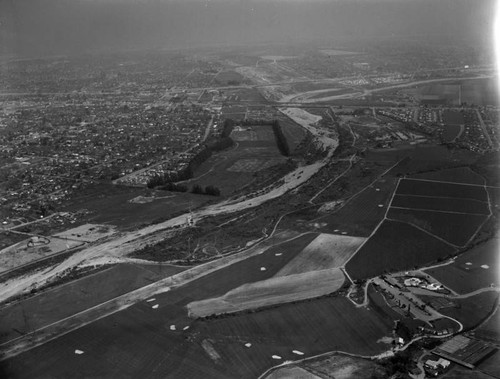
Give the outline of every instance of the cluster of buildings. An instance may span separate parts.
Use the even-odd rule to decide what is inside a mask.
[[[0,82],[4,91],[11,91],[10,95],[4,97],[0,109],[0,207],[2,212],[14,217],[45,215],[85,184],[101,180],[110,181],[153,167],[150,174],[168,170],[178,171],[184,167],[206,136],[209,124],[217,112],[187,97],[178,101],[167,95],[169,89],[184,86],[198,87],[209,84],[219,70],[218,64],[205,60],[177,55],[157,55],[150,57],[131,53],[118,56],[82,57],[71,59],[62,57],[6,63],[8,67],[0,73]]]

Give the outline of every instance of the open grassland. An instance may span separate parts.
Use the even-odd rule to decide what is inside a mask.
[[[448,213],[407,209],[403,209],[391,208],[388,213],[387,218],[391,220],[395,220],[408,223],[417,226],[442,239],[456,246],[465,246],[488,218],[484,215]]]
[[[498,305],[495,312],[485,323],[484,323],[478,328],[471,332],[474,337],[496,343],[500,343],[500,313]]]
[[[333,350],[338,350],[368,355],[376,354],[387,349],[386,345],[377,343],[381,338],[390,334],[393,321],[371,310],[357,308],[345,298],[328,297],[294,304],[288,304],[254,313],[243,314],[212,320],[194,321],[188,318],[185,306],[192,300],[222,293],[246,281],[246,272],[250,272],[258,280],[260,270],[253,271],[248,265],[242,271],[233,267],[216,272],[179,288],[174,288],[147,301],[140,302],[127,309],[82,327],[45,344],[1,363],[8,375],[16,377],[35,377],[41,372],[51,377],[106,377],[110,375],[121,378],[156,377],[254,378],[279,361],[298,358],[292,350],[298,350],[309,356]],[[76,356],[75,349],[83,350],[84,354]],[[275,249],[269,258],[277,258]],[[273,359],[271,355],[280,355],[280,360]],[[256,268],[262,264],[262,260],[255,262]],[[249,348],[244,343],[252,343]]]
[[[472,370],[468,368],[457,365],[453,365],[450,370],[443,374],[440,378],[451,379],[470,379],[472,374],[474,379],[491,379],[493,378],[489,375],[481,372],[476,369]]]
[[[299,357],[292,350],[303,352],[305,357],[333,350],[338,350],[366,355],[376,354],[386,349],[387,345],[376,342],[381,338],[388,335],[392,327],[392,321],[381,317],[377,313],[364,309],[356,309],[346,298],[326,298],[295,304],[288,304],[277,308],[220,319],[205,321],[198,324],[201,335],[217,337],[215,347],[226,364],[233,368],[237,377],[256,377],[263,369],[287,360],[294,360]],[[244,343],[252,343],[250,348],[245,348]],[[279,360],[272,359],[272,355],[280,356]]]
[[[412,178],[419,179],[425,179],[430,180],[450,182],[461,183],[476,184],[480,185],[484,184],[484,179],[480,175],[473,171],[468,167],[456,167],[458,168],[453,168],[417,174],[412,175]]]
[[[123,294],[184,270],[185,268],[167,265],[143,265],[119,264],[99,272],[40,293],[35,296],[4,306],[0,308],[0,344],[70,316]]]
[[[499,243],[498,236],[480,245],[474,247],[461,255],[451,264],[426,270],[426,272],[435,278],[449,288],[461,294],[468,293],[491,285],[500,286],[499,269],[500,265],[499,250]]]
[[[287,379],[291,378],[310,379],[323,379],[319,376],[317,376],[310,372],[300,367],[294,365],[292,366],[286,366],[282,368],[277,369],[273,371],[268,375],[267,374],[266,379]]]
[[[487,318],[497,307],[499,294],[496,292],[485,292],[474,296],[463,299],[459,299],[453,300],[458,303],[458,307],[450,307],[441,309],[440,312],[445,315],[453,318],[461,322],[465,329],[470,329],[475,327]]]
[[[482,105],[482,106],[491,105],[495,106],[498,105],[500,99],[499,98],[498,87],[494,79],[490,78],[491,79],[485,79],[467,80],[461,82],[461,94],[462,102],[465,102],[469,104]]]
[[[211,185],[219,188],[223,196],[228,196],[243,187],[249,184],[255,179],[254,174],[259,171],[285,162],[286,158],[281,155],[277,147],[271,126],[267,125],[258,125],[242,129],[237,129],[232,132],[231,136],[236,142],[235,147],[221,152],[213,156],[206,161],[195,171],[193,179],[183,182],[183,184],[189,188],[197,184],[204,187]]]
[[[487,193],[484,187],[478,186],[466,185],[450,183],[425,181],[410,179],[402,179],[399,184],[397,194],[403,195],[407,195],[435,197],[449,197],[471,199],[487,202]]]
[[[165,218],[178,212],[195,208],[211,199],[206,196],[201,196],[188,193],[172,193],[141,188],[117,186],[110,184],[96,184],[83,189],[61,210],[66,211],[76,211],[83,209],[90,210],[89,221],[95,223],[116,225],[120,229],[129,229],[150,223],[160,218]],[[151,201],[139,203],[131,200],[136,199],[139,195]]]
[[[346,378],[367,379],[374,379],[384,377],[386,373],[384,369],[372,360],[338,354],[333,354],[326,357],[321,357],[301,362],[299,366],[319,375],[323,378],[348,379]]]
[[[344,232],[350,235],[368,237],[383,218],[397,182],[396,178],[384,177],[365,189],[353,198],[337,211],[317,218],[313,221],[316,223],[326,223],[326,225],[319,230],[325,233],[340,233]]]
[[[269,279],[244,285],[230,291],[221,297],[198,301],[188,304],[188,312],[190,317],[198,318],[216,314],[232,313],[245,310],[256,309],[273,305],[286,303],[308,299],[330,294],[340,289],[343,284],[345,279],[344,275],[340,269],[328,269],[280,277],[276,277]]]
[[[493,354],[489,356],[478,364],[477,366],[478,370],[482,370],[481,371],[490,375],[494,378],[498,378],[500,375],[500,350],[499,352],[497,348]]]
[[[390,272],[417,267],[422,265],[450,255],[454,253],[455,249],[441,241],[416,228],[404,223],[392,221],[384,221],[375,233],[361,248],[346,265],[346,270],[353,279],[362,279],[374,277],[388,271]]]
[[[425,210],[461,213],[489,215],[490,212],[489,207],[487,202],[470,199],[451,198],[439,197],[426,197],[410,195],[400,195],[396,194],[391,204],[391,208],[404,208],[418,210]]]
[[[333,268],[342,266],[352,255],[357,249],[366,239],[361,237],[353,237],[340,235],[326,234],[320,234],[316,239],[311,242],[302,252],[279,271],[276,276],[283,276]]]

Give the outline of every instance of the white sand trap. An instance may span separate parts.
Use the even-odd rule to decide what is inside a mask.
[[[76,349],[75,352],[75,354],[79,355],[84,354],[84,351]]]
[[[170,330],[175,331],[176,330],[176,326],[175,325],[171,325],[170,328]]]
[[[292,352],[297,355],[301,355],[301,356],[305,354],[302,352],[297,350],[293,350]]]
[[[346,235],[348,233],[344,231],[340,233],[343,235]]]
[[[275,277],[253,283],[245,284],[230,291],[220,297],[192,302],[187,305],[189,317],[203,317],[215,314],[220,314],[231,313],[251,309],[256,309],[268,306],[313,298],[321,296],[335,292],[341,287],[345,280],[345,276],[339,268],[315,271],[293,275]]]
[[[262,271],[266,271],[266,268],[265,267],[261,267],[260,270]]]
[[[473,263],[469,262],[464,263],[469,266],[472,265],[472,264]]]
[[[250,343],[245,343],[245,345],[248,349],[249,348],[253,345]]]
[[[481,265],[480,267],[484,269],[489,269],[489,266],[487,265]]]
[[[153,304],[152,309],[158,309],[159,307],[159,305],[157,304],[155,305],[154,306]]]
[[[378,192],[379,190],[380,192],[380,188],[379,188],[374,189]]]
[[[337,229],[335,229],[334,232],[339,232],[339,230]]]
[[[293,259],[278,272],[275,276],[283,276],[302,273],[319,270],[341,267],[355,252],[366,239],[362,237],[343,236],[332,234],[320,234]]]
[[[156,300],[155,298],[150,298],[152,299],[148,299],[147,302],[152,302]]]
[[[283,254],[281,253],[276,253],[275,256],[280,256]]]
[[[187,330],[191,327],[187,326],[186,326],[182,329],[185,330]]]
[[[382,204],[378,204],[378,207],[382,208],[384,205]]]
[[[281,360],[282,358],[282,357],[277,355],[273,355],[272,358],[276,360]]]

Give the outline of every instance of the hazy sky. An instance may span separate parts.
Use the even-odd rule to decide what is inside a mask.
[[[72,52],[76,53],[97,49],[119,48],[182,47],[217,44],[234,44],[307,41],[317,39],[326,40],[344,36],[359,38],[381,35],[412,36],[456,43],[484,41],[491,33],[496,0],[245,0],[0,0],[0,53],[13,52],[24,54]]]

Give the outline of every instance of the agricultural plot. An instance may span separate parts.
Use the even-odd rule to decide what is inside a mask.
[[[382,378],[386,373],[383,367],[371,360],[338,354],[333,354],[326,357],[322,357],[306,361],[301,363],[300,366],[310,370],[320,375],[324,378],[354,378],[361,379]]]
[[[393,199],[391,204],[391,208],[401,208],[419,210],[424,210],[446,212],[471,214],[474,215],[488,215],[491,213],[487,202],[485,202],[469,199],[434,197],[428,197],[408,195],[400,195],[396,194]]]
[[[311,242],[304,250],[278,272],[276,276],[283,276],[303,273],[318,270],[328,269],[343,266],[346,261],[352,256],[357,249],[366,239],[361,237],[356,237],[328,234],[320,234],[316,239]]]
[[[498,88],[495,80],[491,79],[478,79],[474,80],[461,81],[461,94],[462,102],[465,102],[469,104],[481,105],[483,106],[490,105],[497,106],[500,100],[498,92]]]
[[[499,307],[497,306],[495,313],[483,324],[472,332],[471,333],[474,337],[496,343],[500,343],[500,316]]]
[[[185,268],[167,265],[151,265],[145,266],[126,264],[119,264],[96,273],[43,292],[32,297],[0,308],[0,344],[70,316],[123,294],[184,270]]]
[[[291,378],[312,379],[321,379],[321,377],[317,376],[306,370],[300,367],[296,366],[285,366],[287,367],[280,368],[271,372],[270,374],[266,376],[266,379],[287,379]]]
[[[235,370],[235,377],[255,377],[264,371],[263,369],[287,360],[295,360],[300,357],[306,357],[333,350],[340,350],[353,353],[371,355],[387,349],[387,345],[376,342],[383,337],[389,335],[392,321],[381,317],[373,311],[355,308],[349,301],[343,298],[326,298],[295,304],[289,304],[259,312],[245,314],[219,320],[211,320],[200,322],[197,327],[202,336],[217,336],[215,347],[225,363]],[[301,351],[304,356],[299,356],[292,351]],[[244,343],[252,343],[250,348],[245,348]],[[277,360],[272,359],[273,354],[281,358]]]
[[[62,238],[48,237],[32,237],[5,248],[0,251],[0,273],[13,269],[22,265],[30,263],[62,252],[69,249],[83,245],[84,241],[68,240]]]
[[[500,281],[498,269],[500,266],[500,259],[498,255],[499,241],[497,237],[473,248],[462,254],[451,264],[426,270],[426,272],[435,278],[449,288],[461,294],[469,293],[492,285],[496,286],[500,286]]]
[[[221,152],[213,156],[206,161],[195,171],[193,179],[183,182],[184,185],[191,187],[197,184],[203,187],[211,185],[219,188],[223,196],[228,196],[239,189],[250,183],[254,180],[254,173],[256,172],[285,162],[286,158],[281,155],[277,147],[271,126],[267,125],[258,125],[245,128],[240,128],[233,130],[231,136],[237,143],[235,147]]]
[[[489,355],[486,359],[480,362],[477,366],[477,368],[483,372],[488,374],[495,378],[500,376],[500,351],[497,350],[499,349],[495,349],[493,354]]]
[[[362,279],[374,277],[388,271],[393,272],[420,266],[427,263],[449,256],[455,252],[454,248],[432,236],[408,224],[394,221],[384,221],[375,233],[361,248],[346,265],[346,270],[353,279]]]
[[[397,190],[397,194],[402,195],[427,196],[430,197],[448,197],[470,199],[486,202],[488,201],[486,190],[481,186],[469,185],[450,183],[427,181],[411,179],[402,179],[400,182]]]
[[[85,209],[92,213],[89,216],[91,223],[108,224],[116,225],[118,229],[123,230],[131,229],[143,224],[148,224],[160,218],[164,218],[177,212],[191,208],[195,208],[211,199],[207,197],[186,193],[170,193],[163,191],[156,191],[143,188],[126,187],[109,184],[96,184],[83,189],[79,193],[77,197],[73,198],[62,210],[74,212]],[[136,203],[129,201],[139,196],[154,198],[154,200],[146,203]],[[167,194],[175,196],[166,198]]]
[[[440,313],[455,319],[461,322],[465,329],[470,329],[475,327],[487,318],[496,309],[499,295],[494,290],[489,292],[484,292],[474,296],[456,300],[458,307],[445,308],[440,310]]]
[[[397,182],[396,178],[385,177],[369,186],[359,194],[353,198],[337,211],[317,218],[314,222],[319,224],[326,223],[326,225],[318,230],[324,233],[344,234],[365,237],[369,236],[384,217],[386,211],[393,191]]]
[[[472,170],[468,167],[460,167],[456,168],[453,168],[430,172],[417,174],[410,176],[415,179],[423,179],[439,181],[460,183],[464,183],[482,185],[484,184],[484,178]]]
[[[275,273],[277,269],[262,272],[258,268],[274,259],[278,260],[297,246],[301,251],[311,240],[313,235],[300,237],[289,243],[271,249],[266,258],[265,253],[255,257],[254,268],[246,260],[241,268],[233,267],[220,271],[184,286],[156,296],[150,301],[141,302],[125,310],[94,322],[8,360],[2,363],[8,375],[16,377],[34,377],[40,372],[53,377],[105,377],[112,373],[117,377],[139,377],[152,372],[161,377],[197,377],[214,378],[255,377],[278,362],[272,356],[277,355],[284,360],[296,358],[295,349],[309,356],[327,351],[338,350],[368,355],[380,353],[388,347],[376,342],[390,334],[394,321],[366,309],[357,309],[347,299],[331,297],[295,304],[289,304],[255,313],[238,315],[228,318],[193,322],[187,316],[185,305],[198,297],[222,293],[249,280],[258,280],[270,271]],[[209,357],[204,341],[208,341],[215,354]],[[83,351],[81,355],[74,354],[75,349]]]
[[[230,291],[221,297],[193,302],[187,305],[189,316],[195,318],[218,314],[231,313],[251,309],[257,309],[273,305],[293,302],[317,297],[333,293],[339,289],[343,284],[345,279],[344,275],[340,269],[336,268],[273,278],[244,285]]]
[[[488,216],[477,214],[467,214],[449,213],[411,209],[400,209],[391,207],[387,216],[388,219],[407,223],[418,227],[427,231],[433,235],[442,239],[456,246],[465,246],[471,239],[487,219]]]

